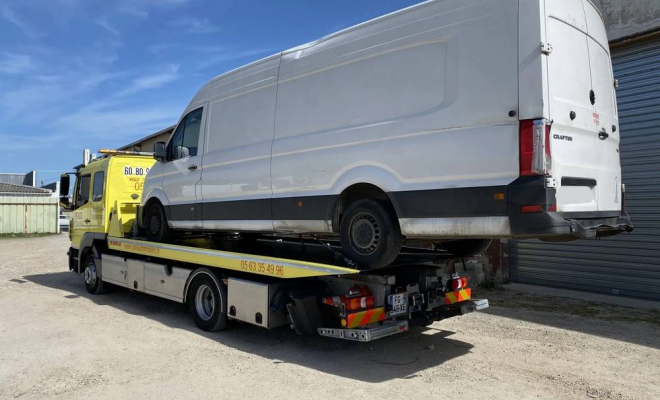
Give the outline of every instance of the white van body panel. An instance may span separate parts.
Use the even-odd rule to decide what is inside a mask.
[[[203,106],[205,129],[201,132],[198,157],[167,162],[149,173],[146,186],[159,200],[166,196],[171,228],[234,231],[336,233],[341,196],[356,185],[370,184],[384,192],[392,203],[404,236],[425,238],[506,237],[540,237],[519,218],[522,204],[543,204],[545,211],[595,214],[602,210],[621,210],[620,201],[612,196],[619,190],[618,133],[610,127],[618,125],[607,42],[602,19],[589,0],[432,0],[358,25],[234,70],[209,81],[194,97],[183,116]],[[523,180],[520,162],[520,120],[545,119],[552,122],[552,167],[549,187],[543,176]],[[557,214],[547,220],[528,223],[545,234],[574,233],[574,226]],[[589,104],[589,90],[597,91],[596,105]],[[607,140],[597,139],[601,128],[610,133]],[[593,180],[599,183],[588,187],[582,183]],[[578,118],[568,118],[574,110]]]
[[[355,181],[371,182],[385,191],[398,191],[507,184],[518,177],[518,160],[506,155],[517,152],[517,118],[508,117],[509,111],[517,109],[517,0],[484,1],[462,1],[459,9],[453,1],[433,2],[343,31],[312,46],[284,54],[280,70],[272,171],[274,198],[338,193],[346,187],[337,182],[344,180],[343,175],[350,174]],[[368,175],[355,177],[351,170],[369,166]],[[478,160],[488,159],[488,174]],[[379,182],[378,175],[395,178]],[[490,64],[485,73],[483,63]]]

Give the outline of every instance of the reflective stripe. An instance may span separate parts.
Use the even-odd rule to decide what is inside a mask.
[[[471,299],[471,288],[467,288],[461,290],[445,293],[445,304],[452,304],[463,301]]]
[[[368,325],[376,322],[383,321],[386,317],[385,307],[368,310],[354,313],[348,315],[348,320],[346,328],[355,328],[361,326]]]

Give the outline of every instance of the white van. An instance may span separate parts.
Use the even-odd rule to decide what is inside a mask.
[[[443,0],[426,2],[341,31],[311,43],[279,53],[212,79],[192,98],[168,144],[155,145],[157,162],[147,175],[139,220],[151,240],[164,241],[174,231],[239,232],[295,232],[340,237],[344,254],[367,268],[387,265],[393,261],[406,241],[421,240],[432,242],[496,238],[538,238],[557,241],[610,235],[633,229],[623,207],[615,88],[607,39],[601,15],[589,0]]]

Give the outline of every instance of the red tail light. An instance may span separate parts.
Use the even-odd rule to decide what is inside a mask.
[[[520,150],[519,161],[520,159],[520,176],[550,175],[551,165],[550,133],[551,127],[550,122],[544,119],[526,120],[520,121],[520,130],[519,134]]]
[[[466,287],[467,287],[467,277],[459,277],[451,280],[451,290],[453,291],[462,289]]]

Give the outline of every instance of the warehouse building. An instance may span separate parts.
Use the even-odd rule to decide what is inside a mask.
[[[50,190],[31,186],[6,183],[0,183],[0,235],[13,234],[59,233],[59,204],[57,196]]]
[[[626,189],[625,205],[635,228],[634,233],[596,240],[585,240],[561,244],[544,243],[539,241],[509,241],[502,251],[508,255],[509,276],[512,281],[660,300],[660,2],[656,0],[601,0],[593,2],[600,7],[606,22],[610,44],[614,74],[618,82],[617,96],[621,142],[622,181]]]
[[[167,142],[173,131],[176,126],[171,126],[148,136],[126,145],[119,148],[117,150],[129,151],[148,152],[152,152],[155,144],[159,142]]]

